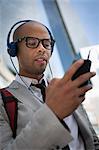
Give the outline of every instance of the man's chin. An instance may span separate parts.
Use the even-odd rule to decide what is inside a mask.
[[[37,75],[41,75],[44,74],[45,68],[41,68],[43,69],[38,70],[35,72]]]

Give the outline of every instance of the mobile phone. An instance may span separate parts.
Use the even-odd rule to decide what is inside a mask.
[[[81,75],[85,73],[90,72],[91,64],[91,60],[89,60],[90,52],[90,50],[87,58],[88,59],[85,59],[83,64],[75,73],[72,77],[72,80],[74,80]],[[91,80],[88,80],[82,84],[81,85],[80,87],[87,85],[90,81]]]

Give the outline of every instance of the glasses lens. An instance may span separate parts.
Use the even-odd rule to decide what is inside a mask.
[[[27,47],[32,48],[36,48],[38,46],[39,40],[35,38],[31,37],[27,37],[26,40]]]
[[[49,49],[51,49],[51,40],[49,39],[44,39],[42,42],[42,43],[44,47],[44,48]]]

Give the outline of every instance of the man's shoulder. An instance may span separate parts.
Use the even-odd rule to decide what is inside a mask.
[[[1,93],[5,91],[9,91],[9,89],[15,87],[13,86],[18,85],[18,84],[15,80],[11,82],[8,86],[0,88],[0,104],[2,101],[1,102],[2,98],[2,94]]]
[[[12,89],[16,89],[22,87],[20,88],[24,87],[22,84],[15,80],[14,80],[8,85],[10,86],[6,87],[7,90]]]
[[[7,86],[5,86],[1,88],[0,89],[1,92],[3,89],[10,89],[8,88],[12,87],[12,85],[20,84],[15,80],[14,80]]]

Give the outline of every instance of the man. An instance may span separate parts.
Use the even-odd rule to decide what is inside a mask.
[[[17,131],[17,135],[15,139],[12,138],[12,132],[9,124],[9,120],[6,113],[3,104],[1,97],[0,104],[0,148],[3,150],[50,150],[61,149],[68,150],[66,149],[75,150],[96,150],[99,144],[95,144],[94,138],[91,130],[91,126],[88,120],[85,112],[80,104],[84,101],[85,97],[85,93],[91,89],[92,89],[92,85],[87,85],[80,88],[80,85],[94,76],[95,74],[94,72],[90,72],[82,75],[76,79],[72,81],[71,79],[76,71],[84,62],[82,59],[74,63],[61,79],[54,78],[49,84],[46,89],[46,95],[43,101],[43,96],[40,89],[35,85],[44,81],[44,72],[52,54],[52,46],[54,42],[46,27],[40,23],[35,21],[30,21],[23,24],[16,29],[13,36],[13,41],[15,41],[17,45],[17,55],[19,66],[19,74],[16,75],[16,78],[7,89],[11,93],[18,99],[18,114]],[[45,78],[46,85],[47,83]]]

